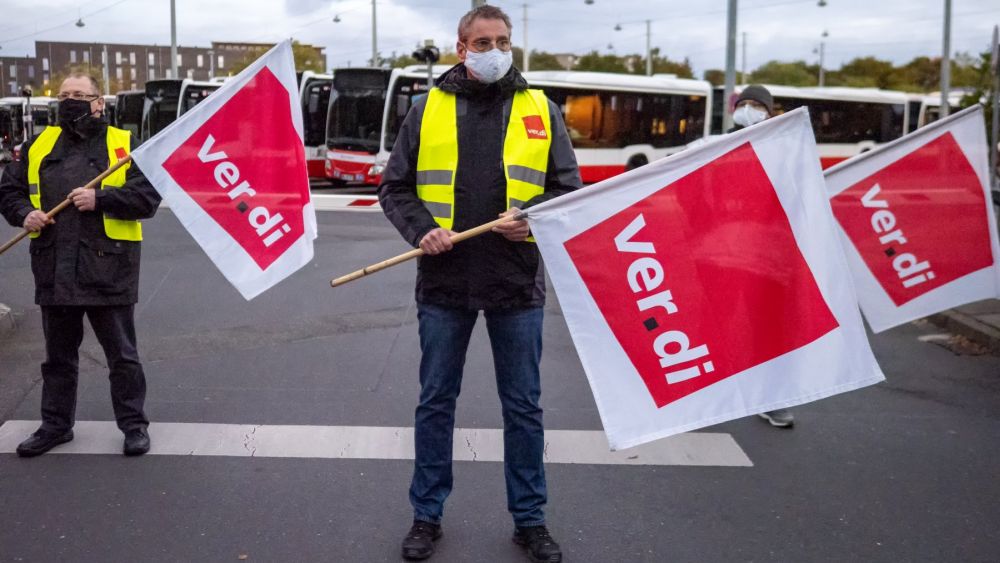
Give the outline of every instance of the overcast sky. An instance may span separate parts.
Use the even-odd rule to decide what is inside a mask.
[[[771,59],[817,61],[816,49],[823,31],[828,30],[826,67],[834,68],[856,56],[871,55],[901,63],[920,55],[940,55],[944,0],[827,0],[827,7],[818,7],[817,0],[740,0],[738,31],[747,33],[747,65],[750,70]],[[652,44],[673,59],[689,58],[698,76],[707,68],[723,68],[725,59],[726,0],[595,0],[589,6],[582,0],[528,0],[528,48],[580,54],[594,50],[622,55],[645,52],[645,20],[652,20]],[[185,46],[208,46],[211,41],[275,41],[291,36],[303,42],[326,46],[330,67],[364,65],[371,53],[371,0],[177,0],[178,43]],[[170,44],[169,0],[0,0],[0,56],[34,55],[34,40]],[[471,0],[377,0],[378,44],[380,54],[409,53],[418,42],[432,38],[437,45],[454,46],[456,21],[470,8]],[[988,48],[994,24],[1000,23],[1000,0],[953,0],[952,52],[979,52]],[[508,12],[514,22],[514,44],[523,45],[522,1],[493,1]],[[80,28],[73,25],[81,15],[86,26]]]

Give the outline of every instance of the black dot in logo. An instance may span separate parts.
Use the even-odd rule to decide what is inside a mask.
[[[642,322],[648,332],[654,330],[658,328],[658,323],[655,318],[651,317]]]
[[[245,213],[249,206],[246,202],[241,201],[237,206],[237,208],[241,213]]]
[[[896,252],[893,247],[892,249],[891,247],[886,250],[885,249],[885,254],[889,257],[895,256]]]

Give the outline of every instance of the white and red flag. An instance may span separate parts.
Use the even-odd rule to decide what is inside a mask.
[[[982,108],[978,105],[826,170],[826,186],[841,234],[862,311],[875,333],[958,305],[982,299],[1000,297],[1000,245],[989,192],[988,152]]]
[[[175,122],[134,151],[132,156],[175,214],[224,275],[248,301],[287,277],[311,260],[317,231],[315,210],[311,201],[303,139],[302,119],[290,40],[279,44]]]
[[[882,381],[883,377],[867,341],[838,235],[824,190],[823,177],[807,112],[803,108],[532,208],[526,212],[593,391],[611,447],[619,449],[736,418],[811,401]]]

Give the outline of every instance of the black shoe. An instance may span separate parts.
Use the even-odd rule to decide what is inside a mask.
[[[410,530],[402,542],[402,555],[404,559],[411,560],[421,560],[429,558],[434,552],[434,542],[442,537],[442,526],[423,521],[415,520]]]
[[[27,439],[19,444],[16,450],[17,455],[21,457],[33,457],[42,455],[56,446],[73,440],[74,436],[71,429],[62,434],[49,432],[40,428]]]
[[[127,456],[137,456],[142,455],[148,452],[150,448],[150,439],[147,431],[145,427],[141,427],[130,430],[126,432],[123,447],[123,453]]]
[[[514,542],[526,548],[532,561],[536,563],[558,563],[562,561],[562,553],[560,547],[551,536],[547,528],[544,526],[520,527],[516,527],[513,539]]]

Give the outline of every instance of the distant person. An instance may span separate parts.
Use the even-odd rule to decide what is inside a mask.
[[[743,90],[738,97],[733,115],[735,126],[730,132],[754,125],[773,117],[773,98],[771,94],[763,85],[750,85]],[[779,409],[758,414],[758,416],[775,426],[781,428],[792,428],[794,424],[794,417],[790,409]]]
[[[491,344],[504,424],[504,467],[508,509],[515,523],[514,542],[525,547],[533,562],[561,562],[562,551],[546,527],[547,488],[543,461],[544,442],[539,364],[541,356],[545,279],[540,255],[525,220],[513,220],[452,248],[451,235],[582,187],[575,156],[558,107],[528,83],[512,65],[510,18],[497,7],[485,5],[468,12],[459,22],[457,52],[461,62],[438,78],[430,94],[414,104],[401,127],[379,188],[379,198],[386,215],[408,243],[427,252],[419,261],[416,288],[421,356],[419,372],[421,391],[415,415],[415,465],[409,495],[414,521],[401,546],[404,559],[426,559],[434,553],[434,541],[441,537],[444,503],[452,488],[453,430],[468,344],[479,314],[483,310]],[[485,553],[478,560],[493,560]]]
[[[105,102],[95,78],[76,72],[64,80],[58,94],[58,126],[49,126],[24,144],[20,160],[5,167],[0,183],[0,212],[10,225],[31,231],[29,249],[36,290],[35,302],[40,305],[46,353],[42,366],[41,427],[17,447],[17,455],[32,458],[73,439],[78,383],[78,352],[84,335],[83,318],[87,316],[108,362],[112,403],[118,426],[124,434],[123,453],[130,456],[146,454],[151,446],[144,409],[146,382],[137,351],[133,306],[137,301],[142,230],[138,220],[154,216],[161,198],[134,163],[127,164],[106,178],[97,189],[80,188],[132,151],[131,133],[108,125],[104,112]],[[53,219],[47,219],[46,212],[68,198],[73,205]]]

